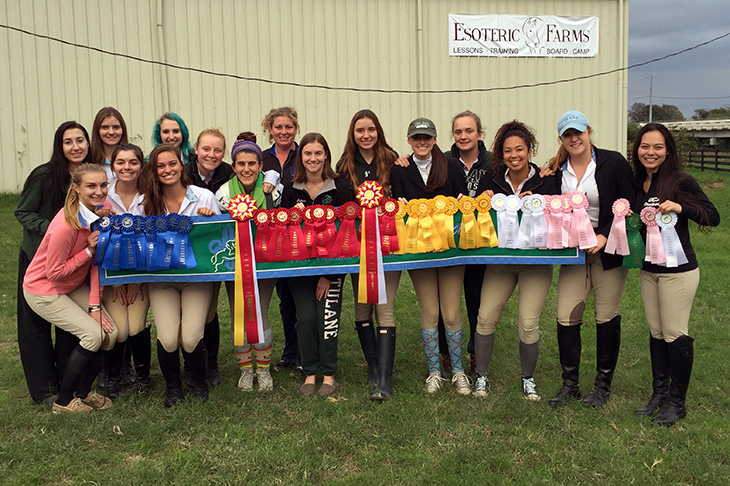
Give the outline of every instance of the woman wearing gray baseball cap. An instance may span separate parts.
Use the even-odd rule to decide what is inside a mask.
[[[557,395],[548,402],[552,406],[559,406],[572,397],[580,400],[579,371],[581,348],[580,327],[583,322],[583,314],[589,295],[593,290],[596,326],[597,372],[593,389],[583,401],[586,406],[602,407],[610,397],[612,379],[620,346],[620,316],[618,311],[629,270],[622,267],[622,255],[607,254],[604,249],[613,219],[612,206],[617,198],[630,198],[632,170],[624,156],[618,152],[596,148],[591,141],[592,130],[585,115],[577,111],[568,111],[561,116],[557,125],[561,145],[556,156],[550,160],[549,166],[557,175],[562,192],[585,192],[589,202],[587,212],[597,237],[597,245],[587,250],[584,265],[561,265],[558,283],[557,333],[563,385]]]

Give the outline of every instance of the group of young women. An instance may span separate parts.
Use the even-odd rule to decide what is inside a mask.
[[[18,326],[20,352],[31,396],[36,403],[52,403],[54,412],[82,412],[111,406],[111,399],[90,390],[102,364],[107,371],[107,395],[119,396],[124,345],[128,341],[133,352],[137,381],[149,384],[150,333],[144,322],[151,307],[157,331],[157,355],[167,388],[165,407],[184,399],[178,349],[182,347],[187,381],[193,397],[207,399],[209,385],[219,384],[218,353],[221,332],[216,309],[220,284],[203,282],[131,284],[100,290],[93,259],[98,238],[92,222],[107,212],[153,215],[172,213],[207,216],[226,211],[229,199],[243,192],[252,196],[260,207],[303,207],[316,204],[340,205],[355,199],[356,188],[367,179],[379,182],[387,195],[405,202],[411,199],[500,193],[520,195],[583,192],[587,194],[589,218],[597,236],[597,244],[586,251],[585,264],[560,266],[557,293],[557,332],[563,387],[549,402],[553,407],[580,396],[579,375],[581,348],[580,329],[589,295],[593,290],[597,331],[595,384],[582,403],[599,408],[608,400],[620,346],[620,303],[628,273],[620,256],[604,252],[616,199],[627,198],[637,213],[646,205],[677,214],[677,231],[689,262],[672,268],[646,262],[641,272],[641,287],[649,330],[654,392],[648,404],[636,413],[654,415],[654,422],[670,424],[686,415],[685,398],[692,365],[693,345],[688,333],[689,314],[700,276],[689,238],[688,219],[705,228],[719,224],[719,214],[693,178],[684,172],[672,135],[662,124],[648,124],[639,131],[632,151],[633,170],[622,154],[593,147],[589,122],[581,112],[568,111],[558,120],[559,149],[545,169],[531,162],[538,149],[535,133],[517,119],[498,128],[489,153],[482,141],[481,119],[469,110],[456,115],[451,125],[455,144],[445,155],[438,147],[436,125],[426,117],[413,120],[406,131],[412,155],[399,157],[388,143],[377,115],[366,109],[353,115],[343,153],[333,170],[333,155],[323,135],[309,132],[296,143],[299,126],[295,109],[284,107],[271,110],[261,123],[274,145],[262,151],[251,132],[241,133],[231,149],[231,165],[223,163],[227,140],[219,129],[203,130],[193,147],[186,124],[177,114],[166,113],[156,122],[148,164],[137,146],[128,144],[125,121],[113,107],[99,111],[90,143],[85,129],[73,121],[62,124],[56,132],[52,160],[33,171],[26,183],[15,215],[25,228],[19,263]],[[474,395],[487,396],[490,386],[488,371],[502,309],[519,284],[518,332],[523,394],[527,400],[540,400],[534,376],[539,352],[539,318],[552,281],[552,265],[507,264],[445,267],[409,270],[418,302],[423,346],[428,368],[426,392],[437,393],[444,380],[439,360],[439,320],[444,324],[445,346],[456,392],[467,396],[473,389],[463,365],[464,340],[461,322],[461,294],[464,287],[471,324],[468,351],[473,354]],[[319,395],[336,393],[337,354],[344,275],[258,280],[259,293],[264,311],[264,342],[233,347],[241,373],[238,385],[245,392],[253,389],[254,375],[262,392],[273,389],[270,367],[273,336],[266,312],[275,287],[279,296],[285,341],[277,369],[299,368],[305,379],[299,391],[305,397],[315,392],[317,373],[323,374]],[[396,335],[393,305],[401,274],[400,270],[385,274],[387,303],[375,305],[355,303],[355,326],[367,365],[372,401],[391,398]],[[56,327],[55,351],[50,334],[51,323]],[[359,279],[353,274],[353,289],[357,297]],[[233,310],[233,285],[226,285]]]

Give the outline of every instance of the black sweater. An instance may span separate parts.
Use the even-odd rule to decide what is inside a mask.
[[[678,219],[675,227],[684,251],[688,259],[688,263],[674,267],[669,267],[653,264],[644,260],[643,266],[644,270],[655,273],[677,273],[689,271],[698,268],[696,256],[690,241],[688,222],[691,219],[699,224],[700,215],[698,211],[679,200],[675,202],[682,206],[682,212],[677,215]],[[653,174],[651,184],[648,192],[644,192],[643,187],[644,178],[640,175],[634,179],[634,197],[632,201],[632,210],[639,214],[644,207],[657,207],[660,203],[657,192],[657,185],[661,170]],[[688,177],[682,179],[679,184],[679,191],[690,194],[697,203],[705,209],[710,226],[717,226],[720,222],[719,212],[708,198],[694,178]],[[646,241],[646,226],[641,229],[642,238]]]
[[[303,183],[290,183],[284,187],[281,203],[281,208],[290,208],[301,202],[305,206],[309,206],[318,204],[336,206],[340,206],[346,202],[354,200],[349,184],[344,178],[327,179],[319,193],[313,200]]]
[[[438,195],[457,197],[459,194],[468,195],[469,193],[463,171],[459,162],[451,157],[447,157],[448,165],[448,172],[446,184],[440,188],[432,192],[427,192],[420,172],[411,154],[409,157],[409,167],[403,167],[395,165],[391,168],[390,179],[391,177],[391,193],[394,198],[404,198],[408,200],[419,198],[432,198]]]
[[[220,166],[216,168],[210,181],[206,183],[200,176],[197,164],[197,160],[185,165],[184,169],[186,174],[193,184],[199,187],[206,188],[215,194],[220,187],[229,181],[234,174],[232,166],[228,163],[222,162]]]
[[[275,145],[272,145],[269,149],[262,151],[262,162],[263,166],[262,171],[267,172],[270,170],[274,170],[281,175],[280,183],[285,187],[291,184],[295,169],[294,161],[298,147],[296,143],[293,148],[289,153],[285,162],[282,167],[277,157],[275,151]]]
[[[522,188],[522,192],[530,191],[534,194],[551,195],[561,194],[560,184],[556,175],[540,178],[540,169],[534,164],[530,162],[530,167],[535,169],[535,174],[531,178],[527,180]],[[502,193],[508,195],[514,194],[512,186],[505,180],[506,166],[503,166],[495,173],[491,167],[480,180],[477,191],[477,196],[487,190],[491,190],[495,193]]]

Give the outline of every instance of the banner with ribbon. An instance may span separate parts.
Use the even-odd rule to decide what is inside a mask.
[[[386,287],[385,285],[380,233],[377,208],[384,196],[382,186],[374,181],[366,181],[357,188],[356,197],[362,207],[361,232],[360,264],[358,292],[358,303],[383,304],[387,302]]]
[[[234,325],[234,346],[243,346],[245,342],[249,344],[264,343],[264,335],[262,313],[256,278],[256,261],[253,240],[251,230],[251,220],[256,213],[257,207],[256,201],[249,194],[240,194],[230,199],[227,209],[232,218],[236,221],[235,230],[235,244]]]

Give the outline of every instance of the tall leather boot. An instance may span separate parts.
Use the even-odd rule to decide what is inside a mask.
[[[123,348],[121,368],[121,374],[123,385],[130,386],[134,385],[136,382],[136,376],[133,369],[132,364],[132,350],[128,340],[122,343],[118,343],[117,346],[121,346]]]
[[[163,405],[168,408],[183,400],[182,384],[180,374],[179,351],[167,352],[158,339],[157,344],[157,352],[159,365],[166,382],[166,397]]]
[[[581,395],[579,385],[579,373],[581,350],[581,345],[580,328],[582,323],[575,326],[563,326],[558,323],[557,328],[557,333],[560,361],[562,369],[563,384],[557,395],[548,401],[549,405],[555,407],[564,403],[570,398],[580,399]]]
[[[396,331],[395,327],[380,327],[377,334],[378,360],[378,381],[376,389],[370,395],[370,399],[374,401],[383,401],[389,399],[392,394],[392,375],[394,363],[396,336]]]
[[[693,363],[693,339],[688,336],[681,336],[674,341],[667,344],[669,352],[669,374],[670,378],[669,393],[668,397],[661,410],[652,420],[656,423],[669,426],[686,416],[686,409],[685,400],[691,374]]]
[[[357,332],[362,350],[367,363],[368,381],[370,385],[374,386],[378,385],[379,381],[378,373],[379,369],[378,360],[378,347],[376,341],[375,331],[372,319],[364,321],[356,321],[355,323]]]
[[[595,407],[600,407],[604,406],[610,396],[612,379],[616,365],[620,347],[620,330],[621,316],[618,315],[608,322],[597,325],[596,337],[597,355],[597,363],[596,367],[597,373],[593,389],[583,401],[584,405]]]
[[[200,340],[193,351],[189,353],[183,349],[184,356],[190,367],[191,378],[193,386],[191,394],[193,398],[197,398],[207,402],[208,396],[208,383],[206,379],[206,368],[207,360],[204,340]]]
[[[204,330],[204,345],[207,352],[207,361],[206,378],[210,386],[216,386],[220,384],[219,368],[218,363],[218,356],[220,344],[220,328],[218,314],[216,313],[211,321],[206,324]]]
[[[134,365],[137,381],[141,385],[148,385],[151,381],[150,375],[151,363],[151,347],[150,328],[145,328],[136,335],[129,337],[129,342],[132,350],[134,361]]]
[[[116,343],[112,349],[108,351],[102,351],[103,361],[103,365],[107,372],[107,386],[106,388],[107,396],[113,400],[117,398],[123,394],[122,362],[124,357],[124,350],[126,342]]]
[[[662,339],[656,339],[650,336],[650,353],[652,369],[652,383],[653,393],[647,405],[636,410],[635,413],[642,415],[651,415],[660,408],[661,408],[667,397],[669,392],[669,359],[668,344]]]

